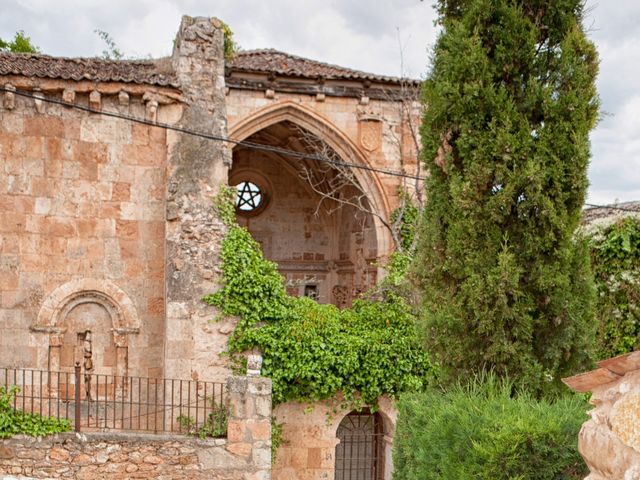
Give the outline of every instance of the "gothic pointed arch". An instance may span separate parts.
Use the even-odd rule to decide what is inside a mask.
[[[233,125],[229,129],[229,136],[236,141],[242,141],[256,133],[280,122],[290,122],[310,132],[327,143],[345,162],[362,165],[363,169],[354,168],[353,172],[358,181],[366,191],[371,205],[374,211],[383,218],[390,218],[391,209],[380,179],[375,173],[366,169],[371,167],[366,154],[343,132],[329,120],[314,110],[292,101],[283,101],[260,109]],[[392,240],[389,233],[378,217],[374,217],[379,255],[384,256],[392,252]]]

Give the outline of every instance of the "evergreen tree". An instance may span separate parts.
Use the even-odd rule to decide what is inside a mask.
[[[598,117],[598,101],[595,83],[598,67],[597,53],[582,28],[583,0],[438,0],[439,23],[444,27],[435,47],[432,68],[424,87],[423,99],[427,107],[422,124],[423,158],[430,172],[418,255],[414,270],[425,297],[421,325],[427,347],[442,366],[444,382],[483,369],[492,369],[542,393],[553,389],[560,377],[590,366],[594,329],[593,311],[594,291],[585,242],[575,236],[588,183],[589,134]]]

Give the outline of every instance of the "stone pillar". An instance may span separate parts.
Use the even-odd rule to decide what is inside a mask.
[[[172,133],[168,139],[169,147],[166,216],[166,317],[165,378],[204,378],[223,382],[229,372],[224,362],[217,355],[226,348],[226,337],[219,336],[209,323],[216,313],[201,301],[202,295],[216,291],[218,274],[217,266],[220,244],[225,228],[214,212],[212,198],[227,181],[231,155],[229,147],[222,142],[181,133]],[[171,61],[185,101],[179,125],[183,128],[221,137],[227,137],[224,73],[224,38],[221,21],[213,18],[184,16],[177,36]]]
[[[248,462],[249,468],[248,474],[243,477],[247,480],[269,480],[271,476],[271,438],[272,384],[269,378],[253,376],[255,377],[230,377],[227,381],[227,388],[230,412],[228,425],[227,450],[234,455],[242,457]]]

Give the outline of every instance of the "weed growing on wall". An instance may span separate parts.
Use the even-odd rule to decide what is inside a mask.
[[[15,397],[19,391],[18,387],[13,387],[8,390],[4,387],[0,387],[0,438],[8,438],[18,434],[22,434],[35,437],[39,437],[69,431],[71,427],[69,420],[43,416],[35,413],[29,413],[13,408]]]
[[[217,292],[204,297],[204,301],[221,309],[222,313],[239,317],[239,322],[229,342],[229,353],[236,354],[255,348],[263,353],[263,374],[273,380],[273,400],[275,404],[291,400],[313,401],[331,398],[340,392],[346,401],[354,405],[364,403],[375,406],[381,395],[394,396],[400,392],[424,390],[434,372],[423,349],[417,341],[411,309],[402,297],[391,292],[375,300],[357,300],[351,309],[340,310],[336,306],[319,304],[308,298],[298,298],[287,295],[283,281],[274,263],[264,259],[259,245],[244,228],[238,227],[233,216],[233,192],[225,188],[216,201],[218,210],[229,229],[222,243],[221,260],[223,287]]]

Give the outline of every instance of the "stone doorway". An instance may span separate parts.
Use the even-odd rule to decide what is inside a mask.
[[[343,419],[338,428],[336,434],[339,441],[336,447],[335,460],[335,480],[384,480],[384,434],[383,421],[378,413],[371,414],[368,410],[360,412],[353,411]]]

